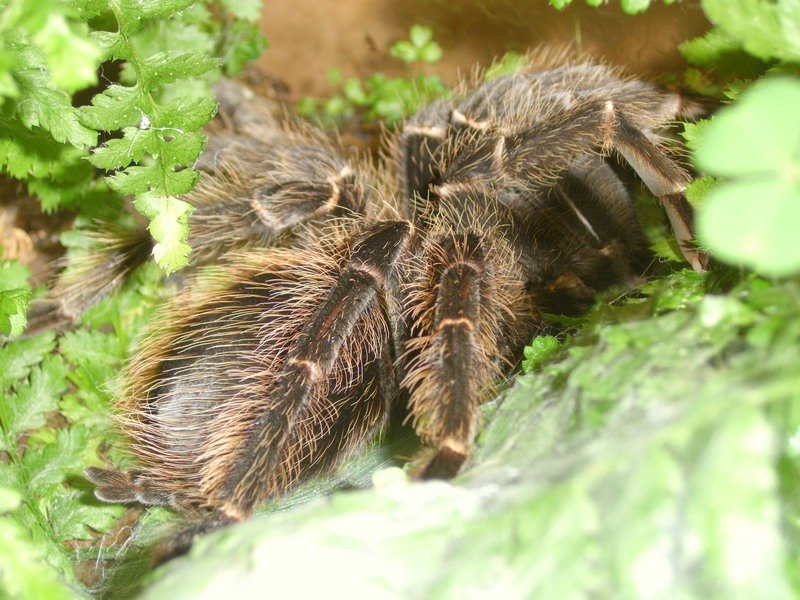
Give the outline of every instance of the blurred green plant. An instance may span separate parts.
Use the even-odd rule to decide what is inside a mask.
[[[107,298],[86,315],[85,322],[99,329],[80,329],[67,333],[58,340],[50,333],[0,346],[0,487],[19,500],[4,509],[0,518],[0,532],[5,530],[11,542],[0,550],[0,597],[4,590],[14,598],[49,598],[32,592],[46,586],[79,592],[73,569],[73,562],[97,556],[88,543],[96,538],[97,532],[108,531],[124,513],[123,506],[104,505],[94,500],[81,474],[86,465],[98,461],[97,448],[107,448],[110,456],[120,461],[119,444],[109,444],[113,436],[108,430],[110,385],[119,371],[130,341],[147,320],[160,288],[155,285],[161,277],[159,269],[154,266],[142,270],[117,298]],[[22,553],[18,558],[37,556],[37,566],[23,569],[12,568],[15,549]],[[28,590],[28,593],[11,594],[11,590]],[[104,325],[111,330],[103,333],[99,328]]]
[[[635,14],[646,11],[652,3],[652,0],[619,0],[623,11],[629,14]],[[561,10],[572,3],[573,0],[549,0],[550,5],[557,9]],[[588,6],[599,7],[609,3],[609,0],[584,0]],[[669,5],[681,0],[663,0],[664,4]]]
[[[433,64],[442,59],[442,49],[433,39],[433,32],[431,28],[419,24],[415,24],[410,27],[408,40],[401,40],[392,45],[389,50],[390,55],[401,60],[408,65],[418,62],[423,63]]]
[[[15,337],[20,335],[27,324],[27,309],[31,295],[29,280],[29,270],[15,261],[0,261],[0,335]]]
[[[700,170],[725,180],[710,189],[704,199],[698,220],[698,233],[702,242],[715,256],[729,263],[747,266],[765,275],[788,276],[800,273],[800,239],[796,233],[800,221],[800,80],[785,78],[765,78],[745,91],[735,104],[720,111],[693,142],[696,148],[694,155],[695,163]]]
[[[800,219],[800,121],[796,107],[800,101],[800,70],[797,66],[800,50],[796,34],[800,8],[793,2],[766,3],[754,0],[703,0],[702,5],[714,27],[702,37],[682,44],[680,50],[692,65],[687,81],[691,88],[712,95],[731,105],[722,109],[711,119],[686,126],[684,137],[693,151],[695,165],[705,175],[689,188],[690,199],[698,205],[698,233],[702,243],[719,259],[734,265],[745,266],[765,275],[784,277],[800,273],[800,244],[792,226]]]
[[[381,119],[390,127],[421,108],[432,100],[448,93],[448,88],[439,76],[419,73],[405,77],[389,77],[379,71],[362,80],[354,77],[343,79],[340,69],[333,69],[328,72],[328,80],[334,88],[340,88],[340,92],[327,99],[307,97],[299,101],[298,110],[302,115],[319,121],[326,127],[334,126],[358,115],[365,120]],[[401,40],[392,45],[389,50],[390,55],[403,61],[410,69],[422,63],[433,64],[441,60],[442,50],[433,39],[433,33],[430,28],[416,24],[409,29],[409,40]]]
[[[484,72],[483,77],[487,80],[516,73],[529,66],[529,58],[526,54],[513,51],[508,51],[502,57],[491,64]]]

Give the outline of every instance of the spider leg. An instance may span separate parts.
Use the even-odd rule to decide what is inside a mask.
[[[116,503],[138,503],[144,505],[155,505],[170,506],[175,509],[181,508],[174,501],[173,497],[148,484],[147,480],[137,471],[120,472],[116,470],[96,467],[87,467],[83,472],[86,479],[95,484],[94,496],[103,502]]]
[[[410,393],[409,402],[410,413],[419,435],[435,449],[435,453],[423,468],[421,476],[431,478],[448,478],[455,475],[468,455],[477,420],[477,407],[490,389],[493,381],[507,366],[509,350],[520,340],[530,337],[531,331],[520,332],[515,329],[524,319],[517,322],[511,315],[526,315],[523,275],[516,270],[516,258],[504,243],[492,239],[488,231],[478,227],[460,231],[442,232],[428,242],[423,261],[407,296],[411,320],[410,338],[406,345],[405,375],[401,383]]]
[[[399,176],[401,197],[409,199],[425,195],[430,188],[438,183],[440,174],[436,165],[441,154],[441,147],[449,133],[450,124],[449,117],[452,107],[445,99],[435,101],[413,116],[406,122],[401,131],[393,142],[392,151]]]
[[[150,255],[152,244],[146,232],[130,231],[109,222],[102,222],[86,234],[92,245],[102,250],[82,257],[77,263],[71,262],[54,282],[46,297],[32,300],[28,313],[28,324],[23,334],[15,339],[24,339],[51,329],[61,329],[70,326],[87,310],[104,297],[117,289],[129,274],[144,263]]]
[[[651,192],[658,197],[667,214],[672,228],[685,259],[691,264],[695,271],[700,272],[707,270],[709,263],[708,256],[696,248],[694,243],[693,224],[693,209],[686,199],[684,191],[691,179],[689,175],[670,158],[619,110],[614,110],[615,127],[611,135],[611,144],[620,153],[636,172]]]
[[[601,97],[589,97],[567,110],[554,110],[544,119],[527,129],[510,133],[484,133],[479,129],[467,129],[451,141],[442,175],[442,189],[470,186],[478,182],[497,182],[492,185],[529,189],[532,198],[538,197],[544,189],[557,185],[565,170],[588,154],[616,150],[622,155],[665,208],[685,258],[697,272],[705,270],[708,264],[708,257],[695,248],[691,222],[693,211],[685,197],[684,190],[690,179],[689,175],[638,127],[633,122],[622,109],[617,108],[612,101]]]
[[[241,136],[233,143],[226,146],[220,160],[213,162],[211,176],[204,177],[185,199],[196,208],[189,217],[190,241],[193,252],[193,264],[207,263],[231,248],[245,246],[265,246],[280,243],[294,243],[298,229],[304,225],[323,222],[332,217],[350,216],[365,212],[368,187],[358,174],[360,170],[347,160],[328,142],[301,129],[284,137],[266,142]]]
[[[598,293],[618,283],[634,287],[653,259],[629,194],[616,174],[599,155],[585,155],[564,173],[561,181],[535,201],[527,200],[535,206],[528,209],[530,217],[519,230],[517,246],[521,248],[527,278],[535,292],[535,305],[543,312],[576,316],[584,313],[594,302]]]
[[[351,258],[341,272],[336,284],[292,343],[282,369],[268,393],[274,402],[269,403],[260,411],[249,427],[250,432],[222,486],[221,496],[226,499],[220,508],[224,513],[233,517],[243,517],[251,512],[256,502],[264,498],[265,479],[274,471],[304,411],[312,401],[319,385],[328,378],[338,359],[340,351],[355,329],[357,322],[379,304],[379,298],[409,238],[410,226],[407,222],[382,222],[367,229],[354,246]],[[388,346],[385,342],[378,342],[380,346]]]

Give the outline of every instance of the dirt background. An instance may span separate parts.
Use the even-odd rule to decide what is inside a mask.
[[[330,95],[331,90],[326,78],[328,68],[340,68],[345,76],[365,77],[378,70],[394,76],[403,73],[404,65],[388,55],[388,49],[397,40],[407,38],[410,25],[420,23],[432,27],[435,39],[444,49],[444,60],[427,70],[434,71],[451,84],[462,73],[468,73],[475,64],[485,64],[509,50],[523,51],[536,46],[572,44],[581,51],[628,68],[629,72],[653,78],[666,71],[679,69],[683,64],[676,49],[679,43],[703,33],[709,26],[697,0],[684,0],[667,6],[658,0],[643,14],[631,16],[621,11],[618,0],[598,8],[588,7],[583,0],[576,0],[562,12],[540,0],[265,0],[261,28],[271,46],[259,61],[259,67],[285,81],[294,97]]]

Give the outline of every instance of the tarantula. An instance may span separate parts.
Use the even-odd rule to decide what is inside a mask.
[[[421,468],[422,477],[452,477],[469,456],[478,407],[496,380],[512,368],[521,348],[543,325],[542,313],[578,314],[589,306],[597,292],[615,284],[636,281],[651,260],[631,196],[607,157],[619,154],[664,206],[687,261],[702,271],[706,258],[692,246],[691,210],[682,192],[691,177],[665,152],[656,132],[685,111],[681,98],[599,64],[578,63],[538,72],[533,61],[525,72],[464,85],[460,91],[421,110],[389,139],[383,161],[346,158],[328,138],[303,125],[284,126],[258,108],[258,99],[241,96],[228,107],[228,125],[213,133],[201,166],[208,174],[189,198],[197,207],[191,223],[198,260],[219,259],[218,265],[201,268],[186,289],[165,307],[128,367],[117,419],[131,439],[139,470],[127,472],[92,467],[85,471],[101,501],[167,505],[184,512],[200,511],[227,522],[247,518],[261,501],[281,493],[304,477],[330,468],[372,438],[385,425],[393,404],[405,403],[418,435],[432,450]]]

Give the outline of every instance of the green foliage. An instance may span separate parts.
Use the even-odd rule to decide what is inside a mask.
[[[620,4],[624,12],[631,14],[635,14],[646,11],[651,4],[651,0],[620,0]],[[549,0],[550,5],[560,10],[571,4],[573,0]],[[609,0],[585,0],[587,5],[595,7],[599,7],[603,5],[608,4]],[[672,4],[677,0],[662,0],[664,4]]]
[[[45,211],[68,208],[81,212],[76,222],[86,223],[96,215],[113,218],[121,206],[122,195],[135,195],[135,206],[150,219],[156,258],[166,270],[174,270],[187,259],[186,222],[191,207],[176,197],[190,190],[198,176],[191,166],[206,145],[201,130],[217,109],[210,86],[223,72],[233,73],[265,47],[254,20],[258,17],[260,2],[219,2],[213,13],[205,3],[188,0],[72,0],[0,0],[0,167],[6,175],[25,181]],[[94,539],[117,523],[125,508],[97,502],[81,473],[88,464],[99,464],[98,447],[119,465],[122,451],[109,430],[109,395],[131,341],[147,321],[162,275],[156,268],[143,268],[121,294],[100,303],[84,317],[86,323],[105,330],[74,330],[57,339],[52,333],[6,343],[24,329],[26,304],[31,296],[27,270],[13,262],[1,262],[0,271],[0,459],[0,597],[22,599],[85,597],[72,566],[75,561],[95,558]],[[86,236],[68,231],[63,237],[80,246]]]
[[[488,80],[505,75],[513,74],[528,66],[529,60],[526,54],[510,51],[503,55],[500,59],[494,62],[484,73],[484,79]]]
[[[662,305],[662,293],[650,286],[647,299],[636,298],[620,307],[601,306],[574,337],[566,358],[539,369],[535,375],[519,378],[481,438],[478,469],[491,478],[492,467],[514,465],[524,479],[552,482],[545,487],[550,491],[583,482],[581,502],[590,502],[601,526],[593,532],[596,555],[585,551],[578,560],[601,556],[606,568],[599,570],[608,591],[617,590],[620,598],[684,597],[689,598],[792,598],[784,566],[789,557],[788,534],[795,545],[797,536],[784,529],[784,522],[796,520],[796,502],[781,495],[782,485],[796,486],[790,479],[781,483],[780,457],[788,452],[786,432],[797,429],[798,375],[793,363],[799,359],[800,314],[797,284],[774,287],[758,279],[750,279],[726,296],[694,294],[684,297],[679,311]],[[662,283],[659,289],[695,288],[699,276],[686,271]],[[569,515],[572,505],[553,505],[554,514]],[[573,582],[573,594],[585,593],[587,580]],[[675,546],[686,550],[673,555]]]
[[[90,161],[94,166],[109,171],[108,186],[122,195],[137,195],[137,207],[146,206],[149,219],[170,222],[159,227],[161,252],[156,256],[157,261],[169,273],[188,263],[188,206],[183,212],[174,210],[176,204],[171,197],[187,193],[196,183],[199,175],[191,166],[204,147],[204,138],[199,131],[215,113],[216,103],[210,94],[196,98],[179,97],[169,102],[160,101],[160,94],[165,86],[173,84],[178,80],[195,79],[206,74],[217,66],[217,59],[200,53],[182,51],[181,45],[173,46],[169,51],[144,54],[153,40],[145,36],[143,40],[136,38],[147,22],[140,17],[138,3],[122,3],[111,5],[118,29],[116,33],[102,31],[101,42],[106,60],[126,60],[135,78],[133,85],[114,85],[94,97],[91,106],[83,107],[81,112],[85,122],[102,131],[122,131],[123,136],[109,141],[94,151]],[[143,12],[151,18],[166,18],[192,3],[185,0],[149,5]]]
[[[433,39],[433,32],[431,28],[419,24],[411,25],[409,32],[409,40],[401,40],[392,45],[389,51],[390,55],[401,60],[408,65],[416,62],[435,63],[442,59],[442,49]]]
[[[7,542],[0,553],[0,596],[17,598],[82,597],[73,573],[72,562],[84,557],[75,541],[95,539],[95,532],[108,531],[124,513],[124,507],[104,504],[95,500],[81,472],[89,464],[98,464],[97,448],[104,447],[113,436],[109,431],[109,395],[131,340],[149,318],[156,296],[152,296],[161,273],[156,268],[141,271],[138,278],[116,298],[106,299],[85,318],[95,326],[111,327],[110,333],[93,330],[79,330],[67,333],[57,341],[52,333],[12,342],[0,347],[0,500],[4,494],[20,500],[0,511],[0,536]],[[108,451],[113,460],[120,461],[120,445],[112,445]],[[17,561],[30,563],[22,569]],[[50,596],[39,590],[52,590]]]
[[[720,259],[736,264],[746,265],[764,274],[784,276],[800,273],[800,242],[796,232],[800,217],[800,116],[796,108],[800,105],[800,81],[794,79],[772,78],[761,81],[745,92],[736,104],[721,111],[712,120],[700,138],[696,142],[695,162],[700,169],[713,175],[725,178],[725,182],[708,191],[698,222],[698,232],[704,244]]]
[[[49,568],[48,578],[64,582],[72,579],[69,556],[61,543],[75,539],[86,539],[89,533],[83,520],[68,528],[56,527],[56,523],[69,520],[72,512],[85,510],[84,492],[64,486],[65,479],[79,477],[85,460],[89,459],[99,438],[90,441],[89,430],[81,423],[65,429],[48,426],[48,417],[58,409],[58,399],[68,386],[68,366],[60,356],[53,354],[54,340],[51,334],[0,348],[0,363],[3,367],[2,400],[0,407],[0,449],[7,457],[7,461],[0,462],[0,484],[18,494],[24,500],[5,518],[15,521],[15,527],[24,526]],[[9,589],[31,585],[24,580],[25,572],[4,572],[4,585]],[[93,523],[108,527],[121,513],[119,507],[108,512],[105,508],[94,516]],[[108,518],[99,523],[97,519],[103,514]],[[48,571],[43,565],[39,573]]]
[[[0,7],[3,11],[0,26],[3,42],[0,61],[4,68],[1,77],[0,92],[4,96],[14,98],[25,97],[25,91],[21,88],[19,78],[32,66],[25,63],[29,60],[41,60],[41,64],[51,76],[53,87],[69,92],[73,92],[97,82],[96,67],[101,51],[87,36],[88,27],[75,18],[80,8],[67,6],[63,3],[52,0],[35,1],[29,0],[6,0]],[[38,56],[32,57],[31,52]]]
[[[800,120],[794,107],[800,100],[800,83],[796,66],[799,55],[796,41],[800,10],[796,2],[767,3],[757,0],[737,0],[733,2],[703,0],[703,7],[715,27],[702,37],[681,44],[681,52],[695,66],[686,82],[696,90],[736,102],[709,120],[687,127],[684,137],[693,151],[696,166],[710,177],[702,178],[690,188],[691,198],[699,207],[698,232],[702,241],[716,257],[727,262],[748,267],[766,275],[787,276],[800,272],[800,249],[792,225],[800,216],[800,187],[797,176],[800,164]],[[752,82],[766,72],[774,76],[763,81]]]
[[[535,338],[524,350],[524,359],[521,365],[522,371],[526,373],[530,372],[536,369],[539,365],[548,360],[555,351],[560,347],[558,341],[555,337],[542,335]]]
[[[367,120],[382,119],[389,127],[415,112],[435,98],[441,97],[449,91],[439,76],[418,74],[411,77],[389,77],[378,71],[363,81],[357,78],[349,78],[343,82],[340,70],[334,69],[327,74],[331,85],[342,88],[340,93],[326,100],[322,100],[306,97],[300,102],[298,109],[301,114],[317,119],[327,126],[336,125],[360,113]],[[413,25],[409,32],[409,40],[398,41],[390,49],[391,55],[402,60],[410,67],[420,62],[434,63],[441,59],[442,50],[432,38],[432,29],[419,25]]]
[[[29,534],[25,527],[12,516],[13,511],[19,510],[22,503],[21,495],[12,488],[0,483],[0,566],[0,592],[4,592],[3,597],[24,599],[45,598],[49,600],[69,600],[77,598],[88,598],[87,594],[81,592],[61,579],[57,575],[43,559],[42,548]]]
[[[792,0],[780,0],[774,3],[762,0],[702,0],[702,6],[708,17],[723,33],[740,42],[745,50],[750,54],[764,60],[776,59],[788,62],[800,62],[800,39],[797,34],[800,21],[800,4]]]
[[[13,177],[28,180],[31,193],[40,195],[43,209],[50,211],[59,206],[73,206],[84,196],[98,197],[101,192],[89,192],[93,177],[90,165],[81,163],[87,147],[97,143],[97,132],[81,123],[77,109],[73,107],[71,96],[75,91],[97,83],[96,70],[101,50],[88,35],[88,27],[79,17],[81,10],[79,4],[69,5],[51,0],[8,0],[0,3],[0,169]]]
[[[30,286],[28,282],[29,270],[15,261],[0,261],[0,335],[11,337],[19,336],[27,324],[27,306],[31,297]]]
[[[724,73],[734,72],[744,76],[752,76],[763,70],[763,63],[751,56],[744,50],[740,41],[732,37],[719,28],[712,28],[702,36],[686,41],[679,45],[679,49],[688,62],[699,67],[713,68]]]
[[[159,232],[157,261],[169,273],[187,263],[188,252],[186,220],[190,209],[173,198],[192,189],[199,176],[192,166],[205,145],[200,131],[217,110],[210,84],[224,71],[231,74],[266,47],[253,20],[258,17],[260,2],[219,2],[216,20],[205,3],[192,0],[140,1],[75,0],[71,2],[16,0],[0,3],[0,151],[0,165],[10,176],[27,180],[29,191],[40,198],[43,209],[76,208],[89,213],[107,212],[109,204],[119,206],[118,195],[136,195],[137,205],[146,207],[149,217],[158,221],[150,230]],[[98,83],[97,72],[111,67],[111,61],[122,61],[120,78],[92,96],[91,103],[75,108],[74,94]],[[100,182],[92,165],[107,172],[106,180]],[[98,148],[98,133],[111,138]]]

